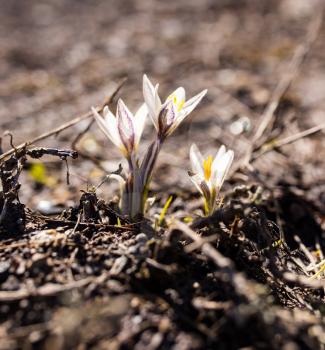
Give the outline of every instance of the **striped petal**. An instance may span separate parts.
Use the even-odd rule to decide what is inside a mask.
[[[190,149],[190,159],[192,170],[195,174],[199,174],[200,176],[204,178],[204,171],[203,167],[204,159],[196,144],[192,144],[192,145]]]
[[[183,87],[179,87],[171,94],[167,97],[166,102],[168,101],[172,101],[175,107],[175,111],[180,112],[182,109],[185,103],[185,91]]]
[[[123,144],[128,151],[129,154],[131,154],[135,147],[135,135],[134,118],[132,114],[122,100],[123,99],[119,99],[117,105],[117,126],[120,137],[121,140]]]
[[[176,113],[175,106],[172,101],[167,101],[164,105],[159,114],[158,119],[158,125],[159,135],[163,138],[164,138],[169,135],[170,135],[172,126],[174,123],[177,115]]]
[[[173,126],[172,125],[172,129],[171,133],[176,130],[176,129],[180,124],[195,108],[205,95],[207,92],[207,90],[203,90],[203,91],[186,102],[185,103],[183,107],[179,112],[177,116],[176,120]]]
[[[115,116],[110,112],[107,106],[105,106],[104,111],[104,118],[100,115],[94,107],[91,108],[92,111],[95,119],[98,125],[102,131],[111,141],[114,144],[124,152],[125,148],[122,143],[118,135],[118,132],[116,120]]]
[[[204,195],[206,194],[204,188],[202,184],[204,184],[204,178],[199,174],[193,174],[189,173],[190,179],[195,186],[202,195]]]

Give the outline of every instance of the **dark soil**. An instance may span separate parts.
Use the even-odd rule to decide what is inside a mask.
[[[324,25],[320,28],[288,90],[281,95],[271,124],[252,153],[251,167],[240,167],[241,161],[249,149],[254,133],[278,83],[286,72],[299,45],[307,47],[309,29],[317,19],[317,1],[194,1],[78,1],[68,0],[35,2],[12,0],[0,4],[0,97],[0,129],[12,131],[13,140],[6,133],[2,138],[1,153],[63,123],[103,102],[123,77],[129,77],[119,94],[134,108],[141,102],[141,77],[144,72],[160,83],[164,93],[182,84],[190,96],[204,88],[210,89],[207,98],[170,140],[162,152],[153,181],[151,194],[157,197],[146,218],[134,223],[118,214],[115,184],[105,182],[98,187],[107,173],[118,169],[120,156],[98,131],[95,125],[87,129],[88,120],[43,140],[40,147],[21,148],[0,162],[0,235],[0,350],[23,349],[147,349],[325,349],[325,276],[323,263],[325,248],[325,161],[324,130],[256,157],[276,141],[325,122],[325,106]],[[210,151],[222,143],[235,150],[233,171],[222,192],[224,197],[219,209],[209,218],[202,218],[202,203],[187,177],[189,146],[193,141]],[[169,195],[173,195],[173,200],[160,226],[157,219]],[[150,143],[152,129],[148,126],[144,136],[143,149]],[[238,133],[239,125],[246,126]]]

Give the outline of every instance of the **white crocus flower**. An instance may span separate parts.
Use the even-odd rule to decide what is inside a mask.
[[[208,90],[204,90],[192,98],[187,101],[185,99],[185,91],[183,87],[177,88],[172,94],[167,97],[166,101],[162,103],[158,94],[159,83],[154,87],[146,75],[143,75],[143,93],[145,102],[148,108],[148,112],[156,129],[161,140],[165,139],[168,136],[173,133],[178,126],[193,110],[205,95]]]
[[[106,105],[103,110],[103,117],[97,112],[95,108],[91,109],[99,126],[104,133],[122,152],[125,157],[129,159],[134,152],[136,152],[140,141],[148,111],[145,103],[140,107],[134,116],[133,115],[121,99],[118,99],[116,117],[109,109]]]
[[[214,158],[211,155],[206,158],[203,157],[197,146],[193,144],[190,150],[190,156],[192,171],[189,175],[192,181],[204,197],[205,201],[205,207],[207,214],[211,214],[214,211],[216,203],[216,198],[222,186],[232,163],[234,156],[234,152],[231,150],[226,151],[226,147],[222,145]]]

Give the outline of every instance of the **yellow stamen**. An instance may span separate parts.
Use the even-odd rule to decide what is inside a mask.
[[[204,160],[203,164],[204,174],[205,180],[208,181],[210,179],[211,175],[211,171],[213,158],[212,156],[208,156],[208,158]]]
[[[177,106],[177,111],[180,112],[183,107],[185,103],[185,100],[183,99],[180,101],[179,102]]]
[[[180,112],[183,107],[185,103],[185,100],[183,99],[179,101],[178,100],[176,94],[171,94],[167,99],[168,101],[172,100],[174,105],[175,106],[176,106],[177,113],[178,112]]]

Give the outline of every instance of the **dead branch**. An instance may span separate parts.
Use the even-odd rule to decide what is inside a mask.
[[[2,186],[2,190],[0,193],[0,224],[9,231],[23,231],[25,226],[25,220],[26,218],[24,209],[24,205],[19,202],[19,190],[20,188],[19,177],[27,160],[27,156],[38,159],[45,155],[57,156],[62,160],[66,160],[68,156],[74,159],[78,156],[76,151],[53,149],[55,148],[43,148],[39,147],[28,150],[24,147],[20,149],[16,148],[11,156],[0,164],[0,179]]]
[[[0,162],[4,159],[11,155],[16,151],[27,147],[35,143],[45,139],[51,136],[56,135],[65,130],[75,125],[84,120],[91,118],[94,114],[90,111],[89,111],[69,121],[54,129],[44,133],[15,147],[0,155]],[[122,85],[121,84],[123,83],[120,83],[115,90],[112,95],[106,100],[105,101],[102,106],[94,108],[99,112],[101,112],[105,105],[111,100],[111,96],[115,96],[116,93],[118,92]],[[124,80],[121,81],[124,83]]]
[[[70,158],[75,159],[78,157],[78,153],[76,151],[66,150],[61,150],[53,148],[49,148],[37,147],[39,148],[35,148],[28,150],[26,150],[26,155],[30,156],[31,158],[38,159],[45,155],[57,156],[58,157],[63,160],[67,158],[68,157],[72,157]]]

